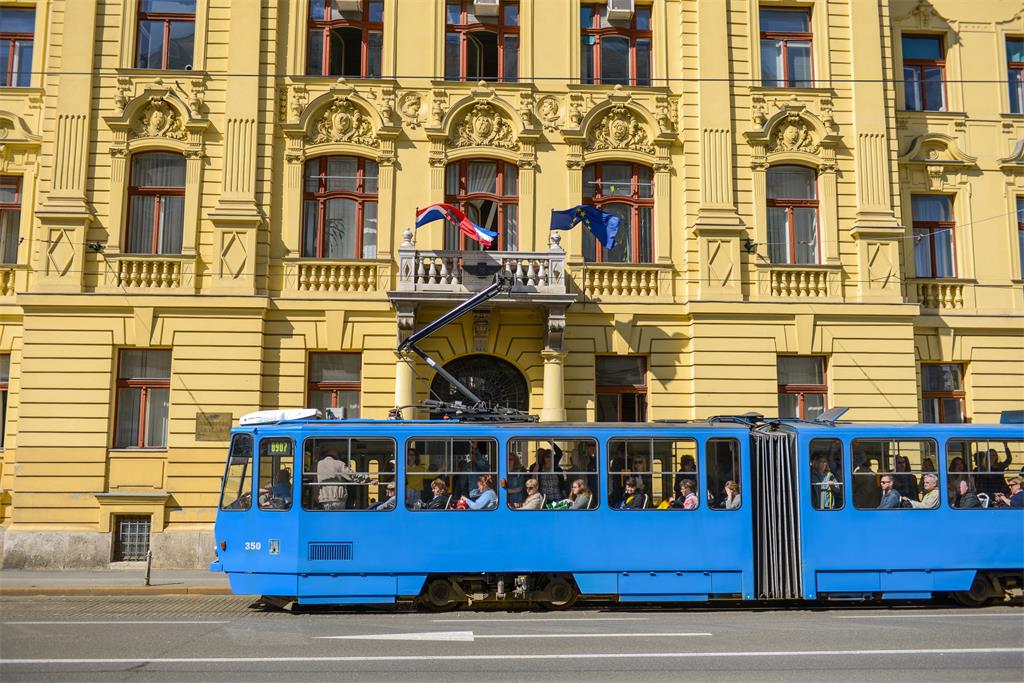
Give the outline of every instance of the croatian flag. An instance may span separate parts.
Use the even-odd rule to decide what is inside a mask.
[[[417,228],[432,222],[440,220],[448,220],[457,225],[460,231],[468,237],[486,246],[490,246],[498,234],[485,229],[475,224],[456,206],[444,203],[437,203],[417,211],[415,224]]]

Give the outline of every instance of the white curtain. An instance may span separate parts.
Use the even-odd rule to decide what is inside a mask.
[[[7,209],[0,212],[0,262],[7,264],[12,264],[17,263],[20,218],[20,211],[16,209]]]
[[[324,257],[330,259],[350,259],[355,258],[356,236],[356,202],[348,199],[336,199],[326,202]]]
[[[496,193],[497,167],[496,162],[469,161],[467,165],[467,193],[474,193],[479,192],[484,193]]]

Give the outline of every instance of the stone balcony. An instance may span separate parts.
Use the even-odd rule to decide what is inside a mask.
[[[573,276],[578,288],[586,301],[601,302],[613,302],[617,300],[634,301],[638,299],[650,300],[671,297],[672,273],[672,266],[647,264],[611,263],[578,263],[573,266]]]
[[[196,258],[191,255],[144,254],[106,254],[105,285],[107,289],[128,290],[153,290],[165,293],[194,293],[194,278]]]
[[[386,290],[391,276],[391,265],[389,261],[366,259],[338,260],[316,259],[286,259],[284,264],[285,272],[285,291],[304,295],[325,296],[350,295],[357,296],[382,292]]]
[[[838,265],[794,265],[764,264],[757,267],[757,291],[759,299],[767,299],[837,301],[842,300],[842,268]]]
[[[924,309],[940,312],[958,310],[966,308],[973,308],[973,303],[969,300],[974,290],[969,286],[973,281],[950,279],[931,279],[919,278],[911,281],[908,286],[910,297]]]

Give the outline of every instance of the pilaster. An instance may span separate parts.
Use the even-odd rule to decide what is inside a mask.
[[[564,366],[565,352],[547,349],[541,352],[544,363],[543,402],[540,420],[544,422],[562,422],[566,420],[566,411],[564,405]]]

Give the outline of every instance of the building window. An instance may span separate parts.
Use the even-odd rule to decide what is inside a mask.
[[[767,169],[767,184],[768,249],[771,262],[779,264],[820,264],[819,239],[818,201],[816,191],[816,176],[813,170],[797,166],[777,166]]]
[[[0,263],[7,264],[17,264],[21,213],[21,179],[14,177],[0,177]]]
[[[810,16],[808,12],[800,10],[762,9],[760,13],[760,47],[762,78],[762,85],[766,87],[813,87],[813,79],[811,49],[813,35],[810,28]]]
[[[127,227],[127,253],[172,254],[181,254],[183,238],[186,161],[181,154],[165,152],[151,152],[136,155],[132,158]]]
[[[136,68],[161,70],[190,69],[193,63],[196,0],[139,0],[137,51]]]
[[[167,444],[169,395],[171,360],[171,350],[125,350],[120,351],[117,385],[117,394],[115,448],[165,448]]]
[[[646,358],[637,356],[606,356],[596,358],[596,421],[601,422],[645,422],[647,418]]]
[[[650,168],[639,164],[609,162],[589,165],[584,168],[583,181],[583,202],[620,217],[615,249],[607,250],[589,233],[583,236],[583,252],[585,260],[602,262],[653,263],[653,210],[654,206],[652,173]]]
[[[952,214],[951,201],[949,197],[940,195],[914,195],[912,199],[912,216],[916,270],[917,278],[932,278],[955,277],[956,273],[954,263],[955,245],[954,222]]]
[[[475,13],[478,9],[473,0],[463,0],[459,2],[447,2],[446,8],[445,80],[517,82],[518,78],[519,46],[519,3],[501,2],[494,16]]]
[[[31,8],[0,7],[0,87],[30,87],[31,79],[35,14],[35,10]]]
[[[922,388],[922,423],[965,423],[965,392],[963,386],[963,367],[958,364],[923,364],[921,368]]]
[[[581,82],[585,84],[651,86],[651,48],[652,44],[651,7],[636,7],[629,22],[609,20],[607,5],[581,5],[580,23],[581,27]]]
[[[827,408],[827,387],[825,357],[779,356],[777,360],[778,394],[779,417],[812,420]]]
[[[1007,38],[1006,43],[1010,113],[1024,114],[1024,38]]]
[[[309,406],[325,412],[330,408],[339,418],[358,418],[360,413],[361,369],[361,353],[311,353],[308,392]]]
[[[914,111],[946,111],[945,92],[945,51],[942,36],[903,36],[902,45],[906,109]]]
[[[501,250],[515,251],[518,247],[518,166],[506,162],[482,160],[462,160],[449,165],[446,170],[445,202],[458,206],[473,222],[483,228],[498,233],[498,238],[493,241],[490,248]],[[455,224],[446,221],[445,244],[447,249],[479,250],[486,248],[462,233]]]
[[[309,9],[307,58],[307,74],[314,76],[341,76],[349,78],[380,78],[383,40],[383,1],[363,1],[358,9],[342,8],[337,0],[310,0]]]
[[[150,547],[151,519],[150,515],[140,516],[115,515],[113,547],[113,561],[141,561],[146,560]]]
[[[378,165],[374,160],[345,156],[313,158],[305,163],[303,225],[303,256],[332,259],[377,258]]]
[[[4,448],[6,440],[7,412],[9,399],[10,359],[9,354],[0,355],[0,448]]]
[[[1020,272],[1020,278],[1024,280],[1024,196],[1019,196],[1016,198],[1017,228],[1017,236]]]

